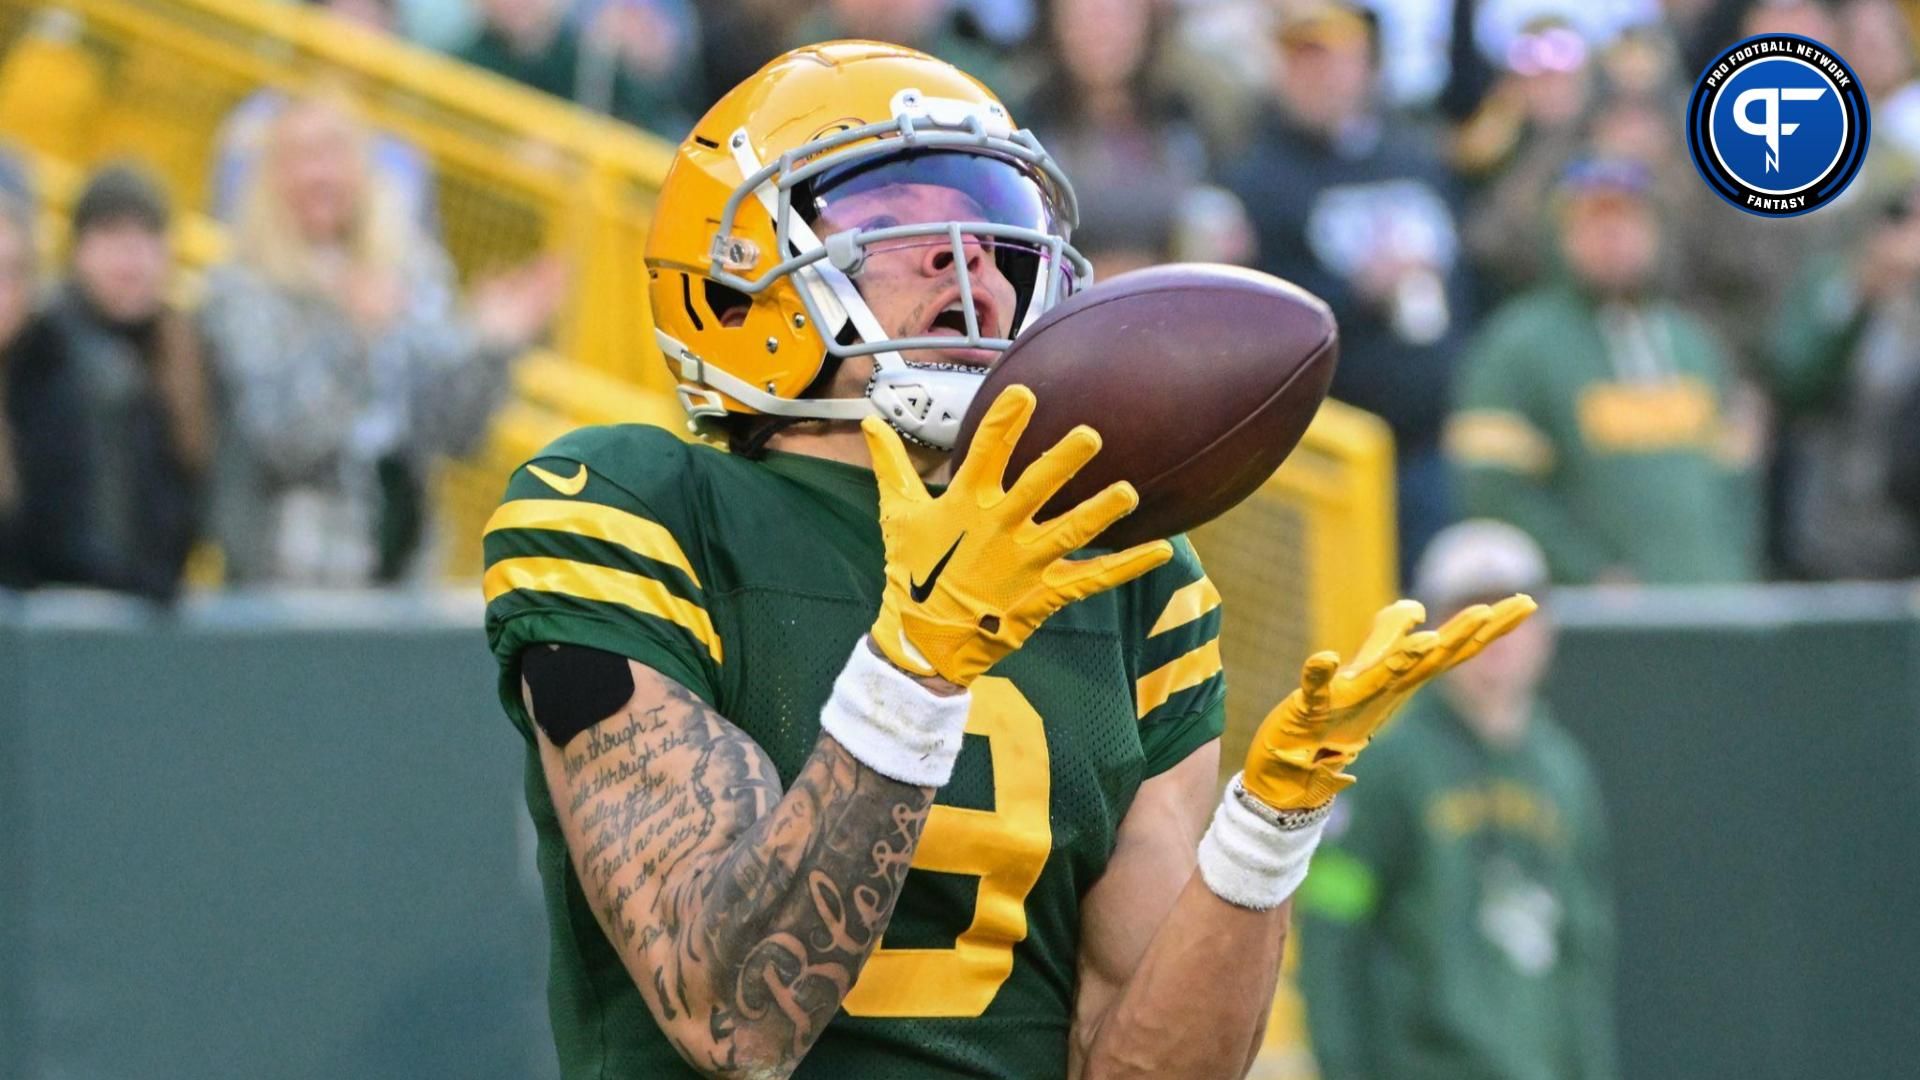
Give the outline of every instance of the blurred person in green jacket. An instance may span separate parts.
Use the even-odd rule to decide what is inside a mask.
[[[575,23],[565,0],[479,0],[481,21],[472,38],[454,53],[457,58],[491,72],[675,141],[684,136],[699,106],[691,58],[697,54],[695,16],[691,7],[666,0],[607,0],[586,6],[587,24]]]
[[[1499,307],[1478,334],[1458,375],[1443,445],[1457,472],[1457,492],[1463,514],[1512,521],[1542,544],[1555,582],[1701,583],[1749,580],[1756,576],[1760,514],[1751,465],[1758,453],[1760,424],[1751,393],[1735,382],[1730,361],[1704,322],[1660,294],[1657,283],[1661,227],[1650,199],[1651,177],[1642,165],[1621,160],[1583,159],[1569,167],[1553,203],[1564,277]]]
[[[1612,1080],[1616,1075],[1612,1001],[1613,934],[1603,809],[1583,753],[1535,695],[1555,647],[1549,618],[1537,617],[1416,697],[1353,770],[1362,780],[1339,798],[1313,868],[1296,901],[1301,924],[1299,979],[1322,1080]],[[1548,577],[1539,546],[1513,525],[1481,519],[1453,525],[1436,536],[1416,566],[1415,592],[1435,619],[1513,590],[1538,594]]]
[[[1772,330],[1770,388],[1788,420],[1783,489],[1783,556],[1792,574],[1818,579],[1899,579],[1920,577],[1920,512],[1901,497],[1900,472],[1914,465],[1920,405],[1920,222],[1920,188],[1911,188],[1884,202],[1852,242],[1813,255]]]
[[[1025,116],[1033,74],[1011,60],[1006,49],[983,38],[975,21],[965,16],[956,0],[826,0],[795,21],[790,42],[795,46],[833,39],[857,39],[890,42],[924,51],[960,68],[991,89],[1015,114]]]

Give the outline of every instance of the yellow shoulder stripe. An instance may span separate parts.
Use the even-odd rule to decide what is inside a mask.
[[[507,502],[499,506],[485,527],[487,533],[502,529],[525,528],[564,532],[621,546],[642,556],[674,566],[686,573],[696,586],[704,587],[676,540],[664,526],[633,514],[600,504],[567,500],[524,499]]]
[[[487,603],[506,593],[518,589],[553,593],[591,601],[616,604],[679,624],[706,647],[716,664],[722,660],[722,646],[708,613],[697,604],[671,593],[664,584],[652,578],[622,570],[557,558],[530,557],[501,560],[488,568],[482,583]]]
[[[1139,678],[1136,685],[1137,717],[1143,718],[1154,709],[1165,703],[1174,694],[1200,684],[1221,671],[1222,666],[1217,637]]]
[[[1221,604],[1221,595],[1208,577],[1203,576],[1199,580],[1177,590],[1171,595],[1166,606],[1147,636],[1152,637],[1194,621]]]
[[[1533,476],[1544,475],[1552,470],[1555,459],[1555,450],[1548,436],[1521,414],[1496,408],[1461,411],[1449,419],[1443,437],[1443,445],[1448,456],[1462,465],[1492,467]]]

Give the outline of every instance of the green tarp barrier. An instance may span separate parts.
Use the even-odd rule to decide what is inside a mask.
[[[493,675],[472,598],[220,598],[164,620],[97,598],[38,598],[0,608],[0,1077],[293,1080],[380,1077],[523,1080],[554,1074],[543,1001],[544,934],[521,786],[522,748],[493,701]],[[1588,593],[1555,598],[1565,627],[1551,694],[1559,715],[1589,750],[1611,808],[1620,922],[1619,1014],[1625,1075],[1634,1080],[1870,1080],[1913,1075],[1904,1047],[1920,979],[1920,624],[1911,589],[1781,589],[1622,596]]]
[[[26,613],[0,617],[0,860],[0,1074],[27,1077],[331,1080],[349,1077],[529,1078],[554,1074],[543,996],[544,934],[521,789],[521,743],[498,709],[477,611],[449,616],[430,603],[341,601],[304,618],[277,604],[225,603],[160,622],[100,601],[36,603]]]

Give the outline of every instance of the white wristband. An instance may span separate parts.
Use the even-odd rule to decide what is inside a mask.
[[[885,776],[914,785],[938,787],[949,781],[962,743],[971,694],[938,695],[875,653],[862,637],[836,681],[821,716],[821,727],[862,763]]]
[[[1260,803],[1244,791],[1241,774],[1234,775],[1198,850],[1198,865],[1206,885],[1221,898],[1237,906],[1260,910],[1271,909],[1286,901],[1305,878],[1312,853],[1319,842],[1331,805],[1301,814],[1284,814]]]

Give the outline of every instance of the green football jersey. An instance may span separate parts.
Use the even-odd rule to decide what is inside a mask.
[[[584,429],[562,438],[515,473],[485,536],[487,633],[500,668],[500,700],[527,742],[526,795],[537,830],[551,936],[550,1013],[566,1077],[691,1078],[595,921],[568,858],[520,696],[518,654],[532,643],[572,643],[627,655],[682,684],[759,742],[788,785],[810,754],[833,681],[879,610],[884,558],[874,476],[868,469],[780,452],[752,461],[681,441],[659,428],[629,425]],[[1224,688],[1218,649],[1218,597],[1184,538],[1173,561],[1132,584],[1066,607],[973,687],[967,733],[951,782],[939,791],[889,927],[842,1008],[803,1062],[798,1075],[867,1080],[894,1077],[1044,1077],[1064,1075],[1075,988],[1080,898],[1105,868],[1121,820],[1142,780],[1170,768],[1222,730]]]

